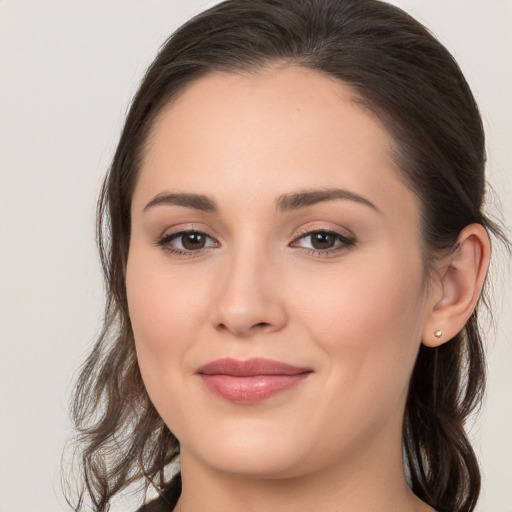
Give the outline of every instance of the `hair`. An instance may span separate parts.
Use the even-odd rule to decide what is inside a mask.
[[[422,25],[400,9],[378,0],[227,0],[189,20],[168,39],[149,68],[131,105],[113,161],[103,184],[98,206],[97,233],[107,293],[102,331],[78,378],[71,410],[80,446],[83,485],[74,510],[81,510],[86,497],[97,511],[106,511],[113,496],[136,481],[161,489],[166,482],[166,468],[179,456],[179,443],[158,415],[145,390],[137,362],[125,288],[125,271],[130,239],[130,205],[146,142],[157,115],[193,82],[214,71],[256,72],[276,63],[306,67],[350,85],[362,105],[380,120],[396,142],[395,159],[402,178],[420,200],[422,237],[426,274],[439,256],[455,248],[461,229],[475,222],[505,241],[503,231],[482,213],[485,190],[485,139],[478,107],[458,65],[447,50]],[[481,483],[478,461],[464,430],[465,421],[481,402],[485,379],[485,363],[477,307],[459,335],[435,349],[421,346],[412,375],[403,423],[404,462],[413,492],[439,512],[467,512],[475,510]]]

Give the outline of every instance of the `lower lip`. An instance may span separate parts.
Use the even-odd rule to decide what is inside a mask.
[[[310,373],[309,372],[295,375],[263,375],[242,377],[226,375],[200,375],[208,390],[213,394],[232,402],[249,404],[260,402],[296,386],[306,378]]]

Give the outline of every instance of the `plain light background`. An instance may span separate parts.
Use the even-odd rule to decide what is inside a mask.
[[[186,19],[216,1],[199,0],[0,0],[0,273],[0,307],[2,338],[0,365],[0,512],[55,512],[67,510],[60,488],[60,462],[62,449],[69,434],[67,404],[72,381],[100,326],[103,292],[94,239],[95,204],[100,182],[111,158],[126,109],[144,71],[167,36]],[[397,0],[393,1],[427,25],[456,56],[481,107],[488,138],[489,178],[502,199],[505,219],[512,218],[512,0]],[[489,387],[483,414],[471,429],[482,464],[484,480],[479,512],[512,512],[512,305],[509,262],[504,258],[495,276],[497,296],[496,319],[499,327],[489,343]],[[113,510],[130,512],[136,507],[121,500]]]

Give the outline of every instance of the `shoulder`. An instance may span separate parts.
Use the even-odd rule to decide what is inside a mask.
[[[139,508],[136,512],[172,512],[181,494],[181,475],[178,474],[167,484],[164,487],[160,496]]]

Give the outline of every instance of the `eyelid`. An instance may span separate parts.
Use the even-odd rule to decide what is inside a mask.
[[[327,226],[324,224],[320,225],[312,223],[306,225],[299,228],[294,236],[294,241],[302,237],[319,232],[324,233],[330,233],[346,240],[356,242],[356,237],[355,235],[350,229],[339,226],[335,227],[331,226]]]
[[[322,226],[314,226],[308,225],[300,228],[288,246],[293,248],[297,248],[316,256],[328,256],[343,251],[347,251],[356,243],[356,239],[352,232],[341,232],[349,230]],[[175,226],[161,235],[154,241],[155,245],[159,246],[168,253],[180,256],[199,256],[205,252],[221,246],[217,238],[208,233],[209,230],[192,224]],[[174,247],[171,242],[183,236],[192,233],[196,233],[202,235],[211,242],[206,246],[195,249],[190,249]],[[304,239],[318,233],[322,233],[331,235],[337,239],[335,244],[331,247],[325,248],[303,247],[299,242]]]
[[[155,240],[154,240],[156,244],[161,240],[165,238],[169,238],[173,236],[178,236],[185,233],[189,233],[193,232],[203,234],[208,237],[218,241],[218,237],[212,234],[212,230],[207,226],[201,223],[190,223],[176,223],[178,224],[168,226],[161,230],[159,234],[157,234]]]
[[[181,226],[171,231],[166,231],[155,240],[154,239],[154,244],[161,247],[162,249],[171,254],[193,257],[198,256],[211,249],[212,248],[221,246],[220,245],[219,241],[205,230],[193,225],[189,225],[185,226]],[[171,242],[187,234],[191,234],[192,233],[196,233],[204,236],[215,243],[198,249],[182,249],[171,246]]]
[[[336,227],[332,226],[327,226],[323,223],[320,225],[313,223],[308,223],[298,229],[295,238],[308,234],[319,232],[323,232],[336,234],[341,236],[345,238],[356,238],[352,231],[346,228],[339,226]]]
[[[300,229],[298,233],[289,245],[290,247],[299,248],[315,256],[331,256],[342,251],[346,251],[356,244],[356,237],[351,233],[343,233],[338,229],[328,228],[324,226],[315,227],[313,226],[308,226]],[[332,247],[325,249],[318,249],[299,246],[298,241],[304,239],[317,233],[330,234],[337,238],[340,243],[338,243]]]

